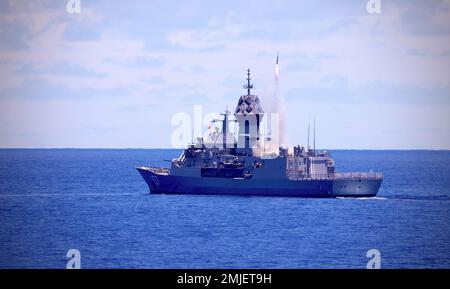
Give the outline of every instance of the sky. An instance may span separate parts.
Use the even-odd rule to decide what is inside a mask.
[[[255,92],[267,110],[274,92],[274,67],[276,56],[280,52],[280,91],[286,102],[288,139],[290,144],[306,144],[308,123],[315,117],[317,147],[331,149],[450,149],[450,0],[381,0],[381,13],[369,14],[366,8],[367,0],[219,1],[143,1],[80,0],[81,13],[69,13],[66,8],[67,0],[0,0],[0,148],[171,148],[171,137],[177,126],[172,125],[172,117],[178,113],[194,114],[194,105],[202,105],[203,114],[234,108],[240,95],[244,94],[246,68],[251,68]]]

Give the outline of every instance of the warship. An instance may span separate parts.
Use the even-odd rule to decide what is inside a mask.
[[[216,120],[220,125],[211,139],[198,138],[196,143],[189,144],[183,151],[180,157],[170,161],[170,168],[146,166],[136,168],[147,183],[151,194],[194,194],[282,196],[327,198],[346,197],[375,197],[383,180],[383,173],[367,172],[336,172],[335,163],[329,152],[324,151],[320,152],[315,150],[315,125],[314,129],[314,148],[309,146],[309,125],[308,129],[308,147],[294,146],[290,151],[287,146],[282,145],[267,153],[261,147],[261,141],[271,140],[271,137],[263,137],[260,131],[261,122],[265,114],[258,96],[251,93],[252,86],[250,74],[248,69],[245,88],[248,93],[239,98],[235,112],[231,113],[228,109]],[[239,133],[231,133],[229,122],[235,123]]]

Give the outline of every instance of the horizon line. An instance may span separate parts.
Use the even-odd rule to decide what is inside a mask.
[[[177,148],[147,147],[0,147],[0,150],[184,150],[185,147],[181,148]],[[320,151],[333,150],[350,151],[450,151],[450,148],[321,148],[315,150]]]

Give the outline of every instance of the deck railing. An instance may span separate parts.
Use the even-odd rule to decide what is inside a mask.
[[[360,179],[371,180],[376,180],[383,179],[383,174],[375,172],[356,172],[325,174],[309,174],[301,173],[293,171],[287,171],[287,177],[291,180],[356,180]]]
[[[288,170],[286,174],[289,180],[356,180],[360,179],[369,180],[378,180],[383,179],[383,174],[376,172],[347,172],[343,173],[321,174],[312,174],[306,175],[308,174],[297,172],[299,171]],[[170,175],[170,170],[166,168],[148,167],[141,167],[141,169],[149,170],[157,174],[164,175]]]
[[[170,174],[170,170],[167,168],[151,167],[139,167],[142,169],[148,170],[153,172],[154,173],[162,175],[168,175]]]

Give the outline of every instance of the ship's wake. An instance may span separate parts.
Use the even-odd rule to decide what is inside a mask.
[[[337,197],[337,199],[342,199],[359,200],[387,200],[387,198],[383,197]]]

